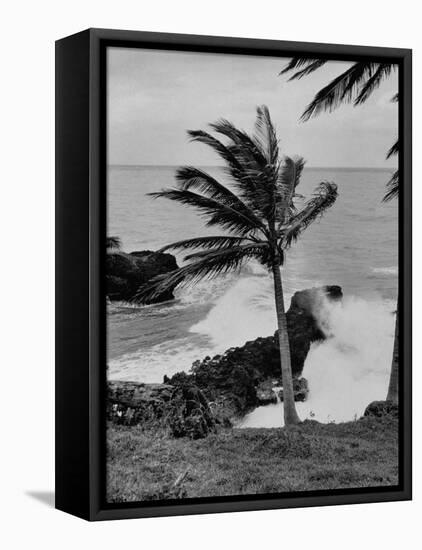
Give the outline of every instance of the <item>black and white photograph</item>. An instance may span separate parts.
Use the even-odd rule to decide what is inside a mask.
[[[3,195],[1,220],[5,244],[2,293],[3,328],[2,365],[2,544],[4,548],[116,550],[136,545],[157,550],[265,550],[279,546],[317,550],[394,550],[415,546],[422,506],[416,497],[422,482],[417,470],[422,458],[419,355],[419,287],[422,169],[415,153],[421,149],[418,127],[422,74],[412,60],[422,56],[422,35],[415,1],[403,0],[399,5],[358,0],[346,6],[332,0],[285,2],[274,0],[199,3],[192,0],[150,2],[83,0],[64,3],[22,1],[5,5],[3,41]]]
[[[106,249],[107,353],[107,444],[106,485],[107,503],[119,503],[398,486],[399,480],[398,334],[397,313],[398,283],[398,119],[399,115],[398,66],[392,63],[335,60],[304,57],[274,57],[111,47],[107,49],[107,226]]]

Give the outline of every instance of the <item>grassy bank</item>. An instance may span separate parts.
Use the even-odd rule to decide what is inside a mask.
[[[314,421],[307,421],[296,427],[288,429],[226,429],[201,440],[171,439],[165,432],[143,431],[138,427],[123,427],[110,425],[108,429],[108,501],[113,502],[147,500],[164,498],[220,496],[308,490],[348,488],[394,485],[398,483],[398,419],[387,417],[379,418],[367,417],[357,421],[339,424],[321,424]],[[183,480],[173,488],[176,481],[184,473]]]

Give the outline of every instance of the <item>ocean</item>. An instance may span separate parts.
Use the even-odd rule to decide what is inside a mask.
[[[295,291],[326,284],[341,285],[344,295],[343,305],[326,309],[324,321],[329,333],[325,343],[313,345],[305,363],[303,374],[310,383],[310,399],[298,407],[300,416],[325,421],[346,421],[360,415],[369,401],[385,398],[392,351],[398,279],[398,202],[381,203],[392,170],[343,168],[305,168],[298,192],[308,197],[322,180],[334,181],[338,186],[338,199],[320,220],[311,225],[288,253],[282,274],[284,283],[286,310]],[[251,263],[240,273],[202,282],[190,289],[176,291],[176,300],[167,303],[140,307],[122,303],[108,305],[108,379],[162,382],[163,376],[189,370],[195,360],[224,351],[258,337],[273,334],[276,328],[272,280],[262,266]],[[153,200],[145,194],[174,185],[175,166],[110,166],[108,173],[108,235],[121,237],[123,251],[154,250],[174,241],[201,235],[221,234],[218,230],[206,228],[204,220],[192,210],[164,199]],[[272,426],[281,423],[280,405],[259,408],[244,419],[242,426]],[[207,171],[224,181],[224,174],[219,167],[208,167]],[[183,257],[176,255],[180,266]]]

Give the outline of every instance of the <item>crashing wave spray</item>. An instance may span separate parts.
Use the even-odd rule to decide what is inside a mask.
[[[367,301],[361,298],[351,297],[339,302],[332,302],[324,298],[322,305],[314,314],[327,339],[323,341],[312,344],[304,365],[303,376],[308,379],[310,392],[307,402],[296,403],[298,414],[302,420],[309,418],[323,423],[349,421],[360,417],[370,401],[386,399],[394,338],[394,304],[380,301]],[[258,408],[243,419],[239,427],[277,427],[283,425],[282,403]]]
[[[316,420],[323,422],[334,421],[338,422],[351,420],[362,415],[366,407],[371,401],[385,399],[387,391],[394,338],[394,305],[386,302],[369,302],[359,298],[351,297],[337,303],[325,301],[324,305],[316,315],[320,325],[328,339],[323,342],[312,346],[305,363],[303,374],[308,380],[310,389],[309,399],[305,404]]]

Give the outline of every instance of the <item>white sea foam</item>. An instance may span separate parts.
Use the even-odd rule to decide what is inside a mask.
[[[269,276],[253,276],[251,277],[241,278],[224,294],[218,300],[205,319],[190,328],[191,332],[209,336],[214,349],[219,353],[223,352],[228,348],[243,345],[246,341],[254,339],[259,336],[266,336],[273,333],[275,329],[275,314]]]
[[[109,362],[109,369],[108,378],[111,380],[127,380],[148,383],[153,383],[162,382],[164,375],[171,376],[177,372],[188,371],[195,360],[200,359],[212,352],[212,349],[206,345],[202,346],[197,343],[193,343],[187,338],[181,338],[181,339],[157,345],[148,350],[142,350],[126,354]]]
[[[372,273],[382,275],[397,275],[398,273],[398,267],[396,266],[390,266],[386,267],[379,267],[373,268],[371,269]]]
[[[381,301],[371,302],[352,297],[338,303],[326,302],[324,307],[318,312],[319,322],[327,337],[324,342],[312,345],[304,366],[303,376],[308,379],[310,391],[308,401],[296,404],[300,419],[312,418],[321,422],[336,422],[349,421],[361,416],[366,406],[373,400],[385,399],[391,362],[394,334],[394,303]],[[282,404],[257,408],[243,420],[240,427],[274,427],[282,425]]]

